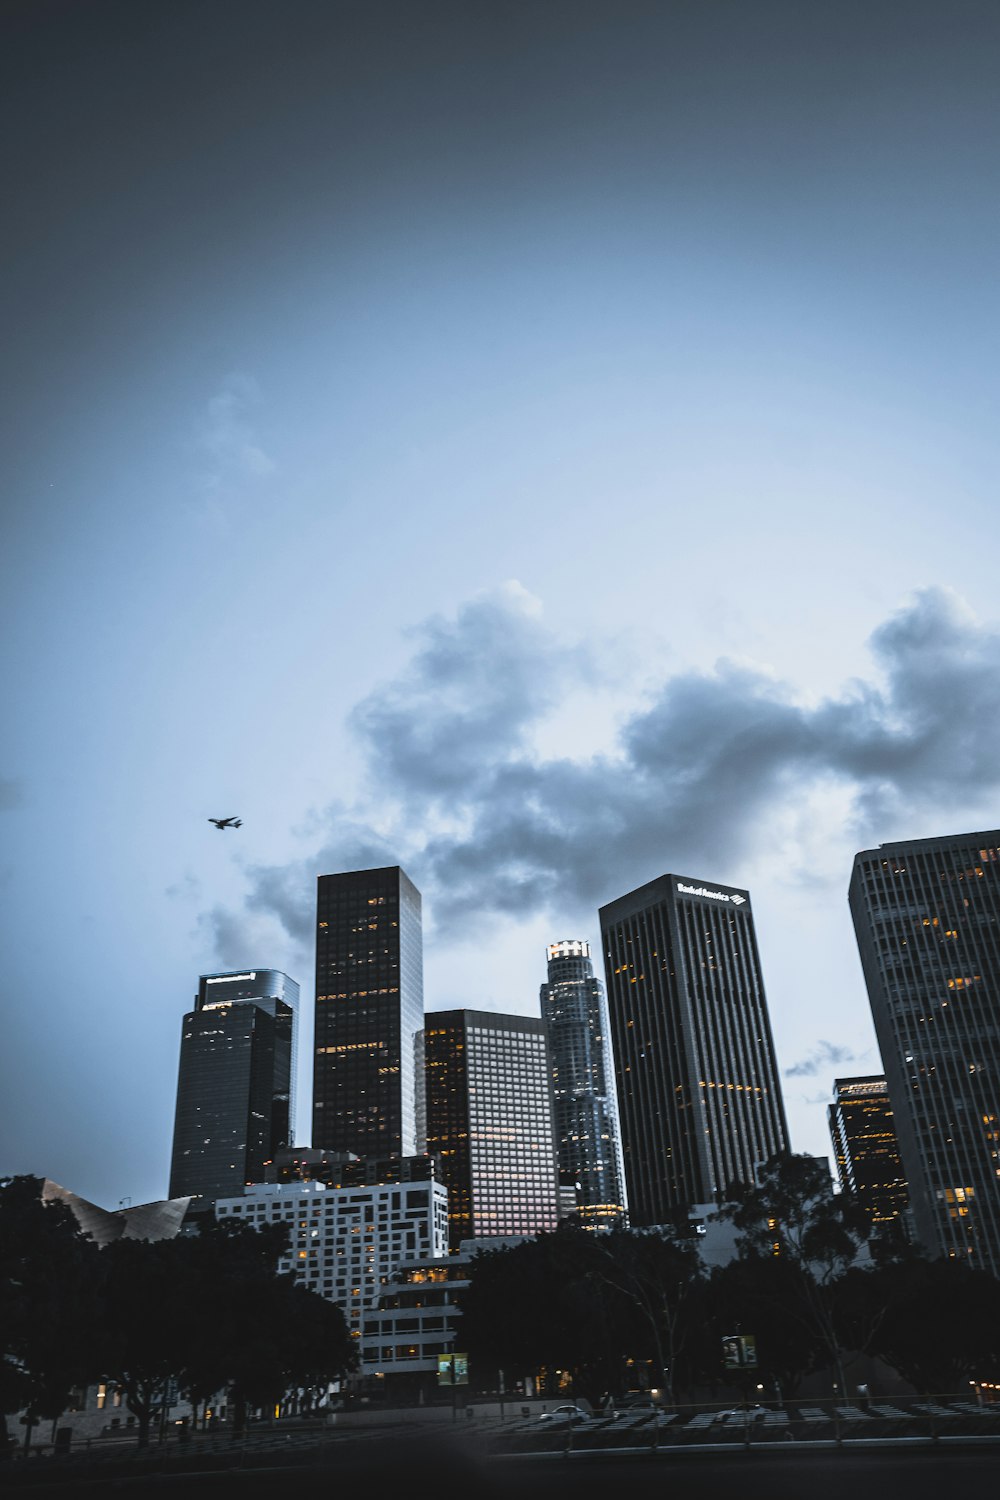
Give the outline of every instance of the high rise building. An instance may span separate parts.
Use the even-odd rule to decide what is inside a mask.
[[[554,1229],[558,1221],[558,1170],[552,1118],[551,1067],[544,1022],[540,1018],[467,1010],[428,1013],[424,1038],[426,1111],[426,1150],[440,1162],[440,1177],[448,1189],[449,1244],[456,1252],[463,1240],[506,1235],[531,1235]]]
[[[589,942],[563,941],[547,947],[547,982],[540,986],[541,1013],[547,1028],[552,1068],[554,1121],[561,1185],[570,1188],[574,1214],[585,1227],[604,1227],[622,1220],[625,1208],[611,1064],[609,1031],[603,986],[593,973]]]
[[[1000,829],[887,844],[856,854],[849,890],[849,903],[893,1110],[917,1242],[929,1255],[952,1257],[1000,1276]]]
[[[883,1075],[835,1079],[834,1100],[828,1108],[829,1127],[841,1189],[855,1197],[876,1226],[899,1220],[904,1213],[908,1199],[905,1177],[899,1150],[887,1082]]]
[[[401,868],[395,866],[319,876],[317,914],[312,1147],[328,1151],[347,1151],[363,1157],[409,1156],[416,1153],[416,1082],[421,1063],[417,1050],[423,1021],[423,988],[421,895]]]
[[[670,1222],[692,1205],[720,1202],[732,1182],[751,1182],[759,1165],[789,1144],[750,901],[746,891],[667,873],[601,908],[600,915],[629,1217],[634,1228]]]
[[[169,1197],[189,1196],[207,1205],[221,1195],[240,1191],[245,1184],[263,1180],[265,1162],[279,1149],[290,1144],[294,1116],[295,1041],[299,985],[279,971],[258,969],[201,976],[194,1010],[184,1016],[179,1067]]]

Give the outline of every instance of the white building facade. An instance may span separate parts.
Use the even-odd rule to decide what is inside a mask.
[[[445,1185],[432,1180],[333,1189],[315,1181],[248,1186],[242,1195],[216,1200],[216,1218],[241,1220],[256,1226],[283,1221],[289,1227],[291,1243],[278,1269],[293,1272],[298,1282],[342,1307],[351,1336],[360,1341],[364,1314],[375,1308],[384,1283],[392,1277],[401,1261],[447,1256],[448,1246],[448,1200]]]

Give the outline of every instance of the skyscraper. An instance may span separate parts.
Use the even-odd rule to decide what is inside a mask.
[[[829,1127],[841,1188],[856,1197],[875,1226],[899,1220],[906,1208],[908,1196],[886,1079],[882,1075],[835,1079],[834,1100],[828,1108]]]
[[[573,1188],[576,1216],[586,1227],[602,1227],[621,1220],[625,1211],[619,1156],[617,1114],[611,1088],[610,1042],[603,985],[594,975],[588,942],[566,941],[550,945],[547,950],[548,979],[540,988],[541,1013],[547,1027],[552,1069],[554,1122],[561,1182]]]
[[[756,1166],[787,1145],[787,1130],[748,892],[667,873],[601,908],[600,915],[629,1215],[635,1228],[668,1222],[692,1204],[720,1202],[732,1181],[753,1182]]]
[[[219,1196],[239,1192],[246,1183],[263,1181],[264,1164],[274,1151],[289,1144],[294,1120],[295,1033],[299,985],[279,971],[259,969],[201,976],[194,1010],[184,1016],[179,1067],[169,1197],[191,1196],[207,1204]]]
[[[558,1221],[558,1169],[552,1117],[550,1058],[542,1019],[464,1009],[428,1013],[425,1031],[426,1151],[438,1158],[440,1178],[448,1188],[450,1248],[456,1251],[465,1239],[505,1235],[531,1235],[554,1229]]]
[[[893,1110],[917,1241],[929,1254],[952,1257],[1000,1276],[1000,830],[889,843],[856,854],[849,890],[849,903]]]
[[[416,1051],[423,1022],[423,990],[421,894],[399,866],[318,876],[312,1146],[326,1151],[349,1151],[361,1157],[412,1156],[416,1149],[416,1077],[421,1063]]]

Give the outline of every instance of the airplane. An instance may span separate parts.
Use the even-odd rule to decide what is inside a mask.
[[[230,827],[237,828],[241,826],[242,820],[237,817],[228,817],[223,819],[209,818],[208,821],[214,824],[220,830]]]

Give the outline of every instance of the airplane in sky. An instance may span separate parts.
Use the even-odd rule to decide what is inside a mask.
[[[237,817],[228,817],[223,819],[209,818],[208,821],[214,824],[220,830],[230,827],[237,828],[241,826],[242,820]]]

